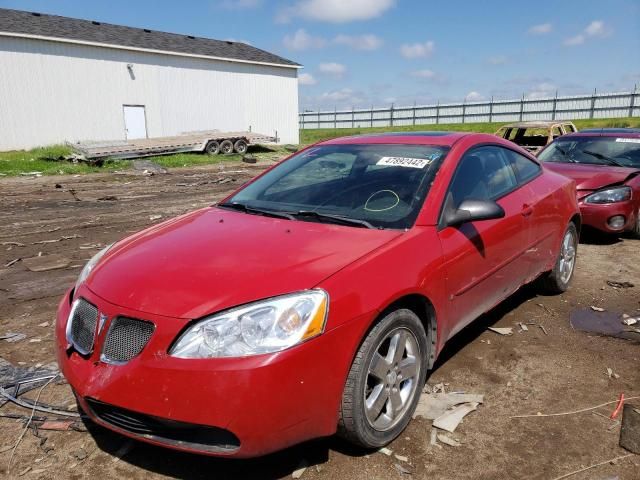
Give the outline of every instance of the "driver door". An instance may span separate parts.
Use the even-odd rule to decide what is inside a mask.
[[[495,200],[505,211],[504,218],[469,222],[458,226],[441,226],[438,234],[445,260],[446,284],[448,295],[448,338],[512,293],[526,280],[528,267],[524,254],[530,239],[527,204],[528,193],[520,188],[510,163],[500,146],[487,145],[471,149],[461,158],[445,198],[450,196],[456,208],[466,199]]]

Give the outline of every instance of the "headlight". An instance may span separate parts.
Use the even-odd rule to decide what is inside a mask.
[[[603,204],[614,203],[624,201],[631,199],[632,192],[630,187],[624,186],[625,187],[620,187],[599,191],[587,196],[584,201],[585,203],[598,204]]]
[[[85,281],[96,265],[102,257],[109,249],[114,244],[110,244],[101,250],[92,257],[83,268],[76,282],[74,290],[75,292],[79,288],[81,284]]]
[[[323,332],[328,310],[328,294],[322,290],[310,290],[293,294],[276,297],[234,309],[203,319],[184,332],[170,350],[170,355],[181,358],[240,357],[281,351],[319,335]]]

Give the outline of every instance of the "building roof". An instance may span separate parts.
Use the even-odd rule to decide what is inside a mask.
[[[245,63],[254,63],[297,68],[301,65],[279,56],[240,42],[226,41],[124,26],[52,15],[0,8],[0,35],[39,38],[112,47],[126,49],[150,51],[189,56],[207,57]]]

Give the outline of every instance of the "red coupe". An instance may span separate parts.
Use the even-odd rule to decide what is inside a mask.
[[[546,168],[574,179],[577,185],[577,196],[584,224],[604,232],[615,233],[630,232],[635,238],[640,238],[640,131],[628,129],[601,129],[581,132],[560,137],[540,153],[538,158],[545,163]]]
[[[399,435],[411,419],[428,372],[449,338],[525,284],[541,276],[541,283],[552,292],[563,292],[572,280],[580,220],[573,181],[541,167],[535,157],[510,142],[491,135],[429,132],[346,137],[310,146],[272,168],[218,204],[159,224],[122,240],[100,252],[86,265],[77,281],[60,302],[57,317],[57,359],[83,410],[97,423],[122,434],[154,444],[213,455],[244,457],[259,456],[311,438],[339,434],[368,449],[383,446]]]

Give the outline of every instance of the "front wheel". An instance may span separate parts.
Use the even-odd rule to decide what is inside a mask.
[[[386,315],[368,334],[357,353],[350,370],[344,389],[340,412],[338,433],[352,443],[368,448],[379,448],[389,443],[403,431],[414,413],[427,373],[428,344],[427,337],[423,324],[413,311],[406,309],[400,309]]]
[[[631,232],[631,236],[636,239],[640,239],[640,208],[636,214],[636,218],[634,227]]]
[[[575,266],[577,249],[578,237],[577,229],[574,223],[570,223],[563,237],[558,257],[552,271],[547,273],[542,279],[542,284],[545,291],[552,294],[558,294],[566,291],[573,277]]]

